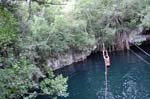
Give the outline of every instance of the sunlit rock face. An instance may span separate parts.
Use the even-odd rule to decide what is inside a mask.
[[[47,61],[48,67],[51,67],[55,70],[63,67],[67,65],[69,65],[76,62],[82,61],[88,57],[95,49],[96,48],[94,45],[93,47],[88,49],[89,50],[79,52],[75,52],[71,51],[67,53],[66,53],[63,55],[58,55],[58,57],[56,58],[49,58]]]

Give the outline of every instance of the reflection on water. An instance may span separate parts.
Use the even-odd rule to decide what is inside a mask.
[[[136,56],[131,53],[127,51],[128,52],[116,52],[110,53],[111,61],[111,66],[108,73],[108,99],[150,99],[150,66],[144,63],[143,61],[139,60]],[[72,65],[56,71],[58,73],[63,73],[64,76],[69,76],[69,82],[68,80],[69,87],[68,91],[69,93],[69,97],[65,98],[60,97],[59,99],[104,99],[105,82],[104,75],[104,65],[101,53],[98,53],[91,56],[86,60],[83,62],[76,63]],[[137,53],[143,56],[146,60],[150,62],[150,57],[146,56],[142,53],[138,51],[137,52]],[[146,50],[149,51],[150,51],[150,50]]]
[[[123,86],[123,90],[122,95],[123,93],[123,99],[137,99],[136,95],[137,97],[137,89],[138,85],[137,87],[136,75],[135,77],[132,73],[137,72],[133,70],[130,72],[130,71],[126,74],[124,75],[126,76],[123,76],[124,81]]]

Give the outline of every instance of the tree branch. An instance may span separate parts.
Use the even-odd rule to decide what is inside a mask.
[[[44,2],[44,0],[43,1],[33,0],[32,1],[36,2],[41,5],[44,4],[57,5],[67,5],[64,3],[60,3],[62,4],[57,3],[59,4],[50,2]]]

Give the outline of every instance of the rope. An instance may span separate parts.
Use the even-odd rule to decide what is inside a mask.
[[[105,64],[105,99],[107,99],[107,88],[108,90],[107,85],[107,66]]]
[[[140,59],[144,62],[149,65],[150,63],[144,59],[144,58],[137,54],[132,50],[130,48],[130,51],[134,54]]]
[[[105,63],[105,99],[107,99],[107,89],[108,91],[107,82],[107,67]],[[103,51],[105,48],[105,46],[103,42]]]
[[[134,44],[137,48],[144,52],[144,53],[150,57],[150,54],[149,54],[141,48],[138,46]]]

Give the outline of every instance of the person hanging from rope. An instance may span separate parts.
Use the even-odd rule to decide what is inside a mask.
[[[103,51],[103,56],[105,64],[105,65],[108,69],[110,66],[110,58],[108,54],[108,52],[105,48],[103,43],[103,48],[102,53]]]

